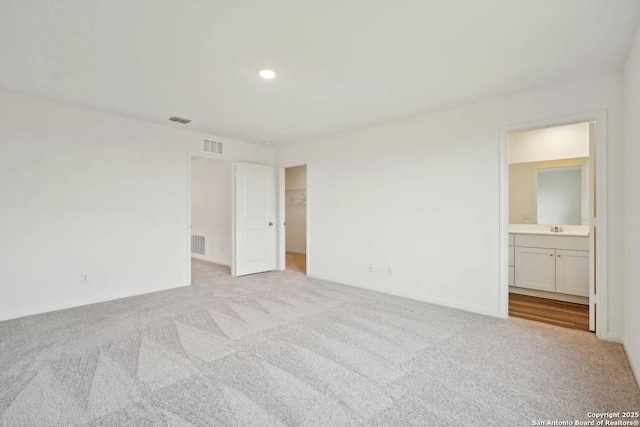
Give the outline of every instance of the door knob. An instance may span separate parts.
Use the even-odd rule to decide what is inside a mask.
[[[273,222],[269,222],[268,226],[269,224],[269,226],[273,226]]]

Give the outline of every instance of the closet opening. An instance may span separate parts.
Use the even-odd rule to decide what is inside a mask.
[[[305,164],[300,166],[290,167],[284,168],[284,203],[285,263],[285,269],[307,275],[307,168]]]

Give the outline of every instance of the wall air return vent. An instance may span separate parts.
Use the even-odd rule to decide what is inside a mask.
[[[201,255],[205,255],[205,236],[199,235],[192,235],[191,238],[191,253],[194,254]]]
[[[175,116],[172,116],[168,119],[171,121],[183,124],[187,124],[191,122],[191,120],[189,119],[184,118]]]
[[[221,142],[207,139],[203,139],[203,152],[208,153],[220,155],[224,155],[224,144]]]

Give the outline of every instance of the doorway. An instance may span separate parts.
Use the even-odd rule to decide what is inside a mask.
[[[190,156],[190,258],[191,283],[197,283],[208,280],[213,276],[229,276],[232,257],[232,162],[208,157]]]
[[[307,169],[306,165],[285,168],[284,173],[284,198],[285,204],[284,211],[285,248],[286,254],[285,261],[286,269],[304,274],[307,274]]]
[[[188,159],[188,187],[187,206],[188,210],[187,235],[188,240],[187,267],[187,283],[195,285],[194,275],[199,265],[211,276],[241,276],[275,270],[277,266],[276,227],[277,212],[276,203],[275,168],[270,165],[232,161],[191,154]]]
[[[508,246],[508,315],[585,331],[596,331],[596,240],[595,236],[596,190],[595,180],[596,158],[596,124],[594,120],[560,125],[506,132],[507,170],[503,179],[506,183],[508,205],[504,206],[508,220],[507,236]]]

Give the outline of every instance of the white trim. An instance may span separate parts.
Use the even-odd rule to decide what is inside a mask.
[[[282,164],[278,166],[279,170],[278,179],[278,230],[278,270],[286,270],[286,242],[285,215],[285,189],[286,169],[295,167],[306,166],[306,179],[307,185],[305,229],[306,233],[306,249],[304,252],[292,251],[287,252],[302,253],[307,254],[306,265],[307,276],[309,276],[310,266],[309,248],[310,246],[309,242],[310,232],[309,222],[310,211],[309,207],[310,203],[309,180],[309,166],[307,162],[300,163]]]
[[[185,286],[188,286],[192,284],[191,251],[191,232],[192,228],[191,224],[192,212],[192,197],[191,193],[192,179],[192,155],[190,152],[187,156],[187,207],[186,230],[186,246],[187,250],[186,265],[186,275]]]
[[[622,341],[622,343],[633,374],[638,385],[640,388],[640,367],[636,365],[634,360],[631,356],[630,352],[628,350],[627,345],[625,340]]]
[[[281,271],[286,270],[286,241],[285,218],[285,183],[286,181],[285,168],[279,166],[278,171],[278,179],[277,183],[278,187],[277,197],[278,209],[277,215],[278,219],[277,223],[278,225],[277,233],[278,245],[278,251],[277,255],[278,263],[277,268]]]
[[[8,316],[6,312],[0,313],[0,322],[10,320],[23,318],[29,316],[40,315],[57,311],[89,306],[96,304],[102,304],[136,296],[145,295],[151,295],[158,292],[190,286],[188,284],[175,286],[171,285],[159,287],[151,287],[139,288],[134,291],[126,290],[122,290],[113,295],[106,296],[104,295],[96,295],[86,296],[62,303],[58,302],[53,303],[49,303],[36,309],[22,310],[14,312],[10,312]]]
[[[499,317],[499,313],[495,310],[480,306],[457,303],[447,299],[417,296],[413,293],[386,286],[364,286],[352,282],[348,283],[326,276],[317,275],[308,275],[309,278],[333,283],[335,284],[347,286],[399,297],[407,298],[412,300],[466,311],[494,317]]]
[[[231,167],[231,172],[232,176],[231,179],[231,216],[232,226],[231,257],[231,276],[236,277],[237,266],[236,263],[237,258],[236,239],[236,190],[236,162],[232,162]]]
[[[510,130],[501,127],[500,132],[499,159],[499,184],[500,188],[499,207],[499,292],[498,308],[499,317],[508,318],[509,284],[509,181],[508,135]]]
[[[622,344],[624,341],[624,337],[618,334],[602,333],[604,334],[597,334],[596,336],[601,340],[614,342]]]
[[[595,217],[594,212],[595,206],[593,197],[595,192],[597,198],[598,192],[596,188],[595,173],[593,166],[589,166],[588,189],[589,198],[588,202],[589,250],[589,264],[590,268],[589,281],[589,330],[594,332],[597,324],[596,314],[597,316],[596,285],[596,279],[593,273],[597,262],[595,256],[597,251],[595,245]],[[590,154],[588,163],[592,165],[594,160],[592,154],[596,151],[596,166],[598,161],[595,143],[596,143],[597,124],[589,123],[589,152]],[[584,212],[580,215],[584,218]]]
[[[591,112],[533,122],[505,126],[500,128],[500,144],[499,149],[500,165],[500,172],[499,229],[500,233],[499,246],[499,299],[498,304],[500,317],[508,318],[508,249],[509,218],[508,155],[508,133],[518,132],[563,125],[596,121],[596,147],[591,147],[590,156],[592,160],[595,148],[596,172],[597,179],[596,184],[598,224],[596,254],[596,280],[598,292],[596,296],[597,309],[596,314],[596,334],[599,338],[618,341],[620,337],[614,337],[608,333],[608,298],[607,231],[607,148],[608,144],[607,135],[607,110],[602,110]],[[592,232],[589,239],[593,238]]]
[[[218,259],[211,257],[201,255],[197,254],[192,254],[191,257],[197,259],[213,263],[220,265],[228,266],[230,267],[231,266],[231,262],[226,260]]]
[[[601,334],[603,335],[597,335],[598,338],[602,340],[616,342],[622,344],[624,343],[624,336],[616,334],[606,333]]]

